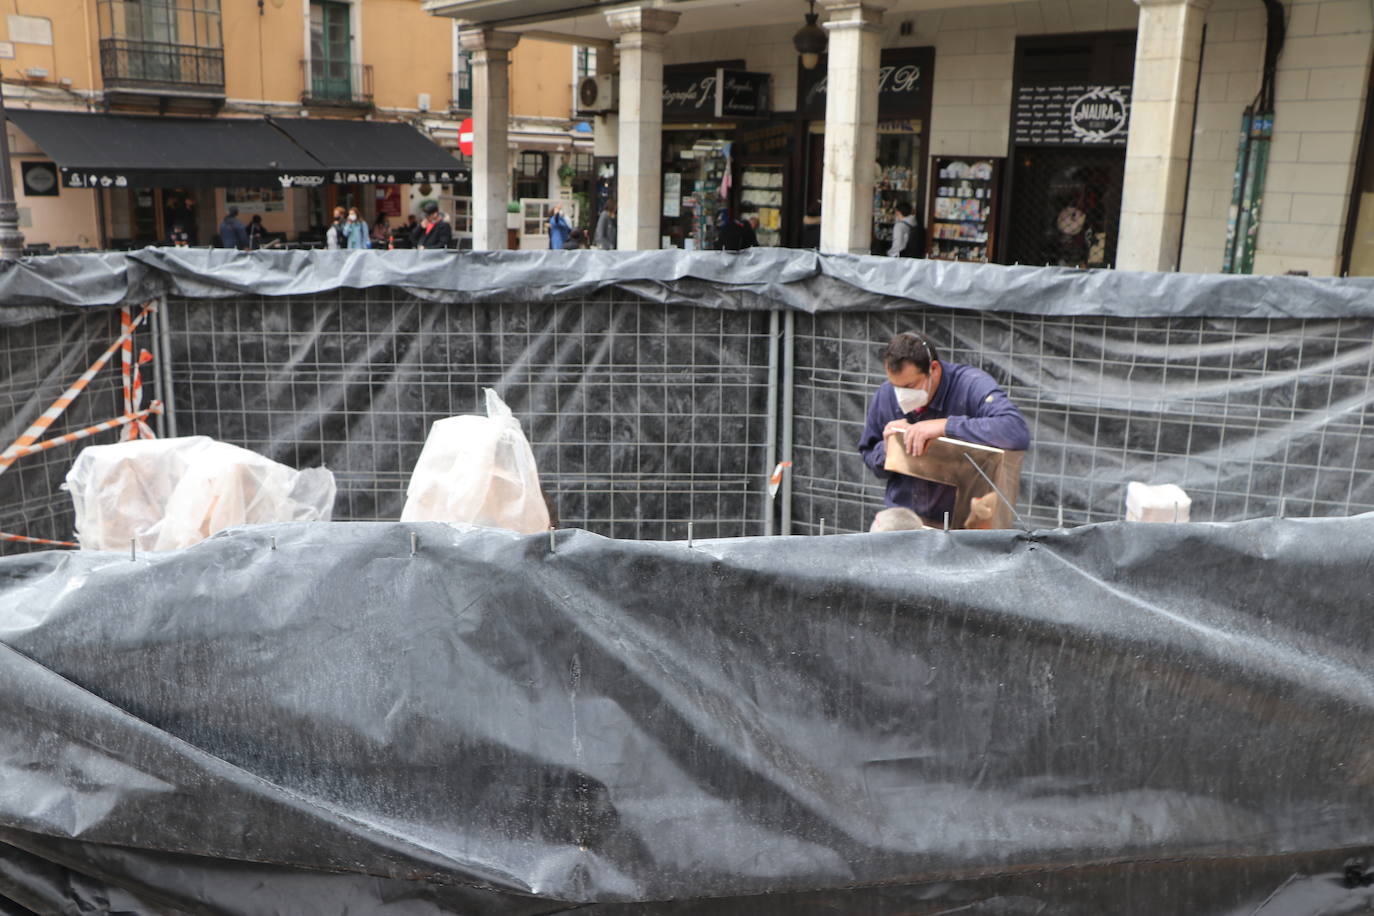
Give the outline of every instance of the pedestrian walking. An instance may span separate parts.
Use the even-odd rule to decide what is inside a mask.
[[[617,245],[617,204],[616,199],[612,197],[606,203],[598,217],[594,232],[594,241],[595,247],[605,250],[614,250]]]
[[[370,245],[368,228],[357,208],[349,208],[345,221],[343,232],[347,249],[368,249]]]
[[[332,221],[326,233],[326,242],[327,248],[332,250],[344,248],[346,243],[344,228],[346,220],[346,212],[343,207],[335,206]]]
[[[226,215],[220,226],[219,235],[222,247],[234,249],[246,249],[249,243],[248,236],[244,226],[236,217],[239,211],[236,206],[231,205],[227,209]]]
[[[571,232],[571,228],[562,213],[562,204],[554,204],[548,220],[549,236],[549,247],[553,250],[562,250]]]

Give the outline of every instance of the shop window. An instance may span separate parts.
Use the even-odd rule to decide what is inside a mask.
[[[516,199],[527,198],[546,198],[548,194],[548,155],[542,152],[530,151],[521,151],[517,157],[513,186]]]

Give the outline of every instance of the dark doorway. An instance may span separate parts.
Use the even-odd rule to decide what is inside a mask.
[[[1043,264],[1092,268],[1113,266],[1116,255],[1135,51],[1135,32],[1110,32],[1020,38],[1017,43],[1010,147],[1000,233],[1002,263]]]
[[[1027,147],[1018,151],[1014,164],[1017,201],[1008,214],[1012,262],[1083,267],[1107,267],[1115,262],[1125,154],[1114,150]]]

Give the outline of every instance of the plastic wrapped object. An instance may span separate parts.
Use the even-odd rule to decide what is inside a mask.
[[[74,501],[78,542],[84,550],[126,550],[132,540],[143,550],[170,550],[192,545],[219,531],[236,525],[298,521],[329,521],[336,491],[333,473],[323,468],[298,471],[243,448],[202,436],[166,439],[142,439],[84,448],[66,476],[66,487]]]
[[[454,522],[507,529],[528,534],[546,530],[551,522],[541,489],[533,453],[517,419],[493,389],[485,389],[487,417],[468,415],[448,418],[434,422],[410,481],[401,520]]]
[[[1126,520],[1138,522],[1189,522],[1191,499],[1183,489],[1174,484],[1150,485],[1137,481],[1128,482],[1126,501]]]

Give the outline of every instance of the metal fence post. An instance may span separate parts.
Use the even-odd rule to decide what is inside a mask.
[[[168,298],[163,294],[158,297],[157,306],[153,313],[156,329],[155,348],[161,352],[155,354],[156,377],[159,381],[159,396],[163,402],[165,425],[160,424],[159,434],[172,438],[177,437],[177,431],[172,378],[171,342],[169,322],[169,317],[166,313]]]
[[[781,460],[792,461],[794,397],[793,386],[794,370],[795,315],[790,309],[784,316],[782,396],[783,402],[781,419],[782,435]],[[792,480],[797,467],[793,467],[784,473],[781,492],[782,500],[780,534],[791,535],[792,495]]]
[[[779,311],[771,310],[769,319],[768,392],[767,397],[765,474],[763,480],[764,497],[763,504],[763,535],[768,536],[773,535],[774,523],[774,509],[773,500],[769,495],[769,482],[777,460],[778,394],[779,332]]]

